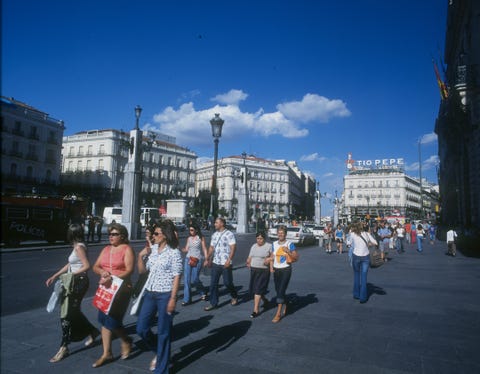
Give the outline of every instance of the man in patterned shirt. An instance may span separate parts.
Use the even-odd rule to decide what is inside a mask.
[[[225,228],[226,222],[224,218],[218,217],[214,223],[216,231],[212,236],[210,245],[205,262],[205,266],[211,266],[210,302],[209,306],[205,307],[205,311],[210,311],[217,307],[218,303],[218,288],[220,277],[222,275],[224,285],[226,286],[231,295],[231,305],[236,305],[238,302],[236,289],[233,283],[232,262],[236,248],[236,240],[234,234]]]

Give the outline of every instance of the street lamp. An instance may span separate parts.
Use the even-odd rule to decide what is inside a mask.
[[[139,120],[142,110],[142,109],[138,104],[135,108],[136,125],[135,129],[138,130],[139,128]]]
[[[212,131],[212,135],[214,139],[214,158],[213,175],[211,195],[210,208],[210,217],[214,218],[215,211],[214,209],[214,205],[216,202],[216,195],[217,171],[218,149],[219,140],[221,136],[222,132],[222,128],[224,123],[224,120],[220,118],[220,114],[215,112],[215,117],[210,120]]]

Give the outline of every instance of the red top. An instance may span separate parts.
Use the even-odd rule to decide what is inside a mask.
[[[127,245],[122,245],[120,250],[115,252],[111,252],[112,250],[112,246],[108,246],[104,248],[104,250],[101,255],[100,264],[103,270],[105,270],[116,276],[122,272],[126,271],[125,258],[125,254],[127,249]]]

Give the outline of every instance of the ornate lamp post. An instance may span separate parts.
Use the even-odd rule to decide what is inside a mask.
[[[224,122],[224,120],[220,118],[220,114],[215,113],[215,117],[210,120],[212,131],[212,135],[214,139],[214,158],[213,175],[211,195],[210,208],[210,213],[209,215],[213,221],[215,214],[215,207],[217,196],[216,197],[217,191],[216,185],[217,181],[217,171],[218,149],[219,140],[222,133],[222,129]]]
[[[135,108],[136,125],[134,129],[130,131],[130,150],[127,164],[125,169],[122,202],[122,223],[127,229],[131,239],[138,239],[140,234],[140,207],[141,181],[142,174],[141,169],[141,158],[142,151],[141,149],[143,133],[139,128],[139,120],[142,110],[142,109],[138,104]]]

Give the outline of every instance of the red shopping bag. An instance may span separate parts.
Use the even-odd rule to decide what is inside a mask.
[[[99,285],[97,289],[94,297],[92,302],[95,307],[104,313],[108,314],[110,310],[116,295],[122,284],[123,280],[120,278],[112,275],[112,281],[108,288],[103,285]]]

